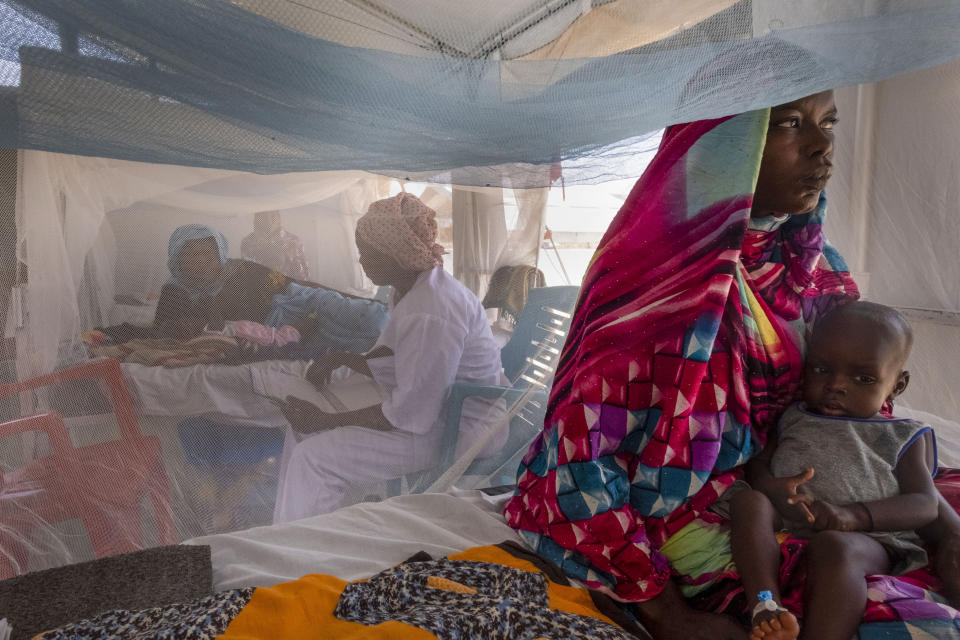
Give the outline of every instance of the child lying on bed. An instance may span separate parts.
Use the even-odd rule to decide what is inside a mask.
[[[901,574],[927,565],[927,556],[915,531],[937,517],[938,501],[928,460],[936,467],[932,429],[914,420],[885,418],[880,409],[907,388],[909,373],[902,369],[912,344],[912,329],[895,309],[859,301],[836,309],[819,322],[809,342],[803,385],[803,402],[789,407],[780,421],[778,435],[748,469],[753,489],[740,482],[731,487],[720,503],[730,505],[732,553],[753,611],[752,638],[768,640],[817,639],[849,640],[855,633],[866,606],[866,575]],[[804,624],[801,632],[795,616],[782,607],[778,585],[780,554],[775,532],[785,530],[797,537],[808,537]]]
[[[285,325],[279,328],[270,327],[256,322],[244,320],[222,322],[224,326],[222,330],[211,330],[207,325],[206,318],[191,316],[184,316],[174,321],[168,322],[164,329],[165,337],[183,340],[188,340],[204,335],[218,335],[232,337],[262,346],[273,346],[280,347],[300,341],[301,335],[298,329],[289,325]]]

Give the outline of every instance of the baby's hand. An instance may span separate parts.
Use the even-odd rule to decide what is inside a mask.
[[[809,496],[801,495],[791,499],[791,503],[802,507],[807,514],[807,520],[816,531],[833,530],[845,532],[858,531],[864,528],[861,509],[848,506],[835,505],[824,501],[814,500]]]
[[[766,494],[782,517],[789,520],[809,519],[810,515],[806,505],[807,501],[794,501],[798,498],[808,498],[799,492],[803,484],[813,478],[815,472],[813,468],[808,468],[803,472],[794,476],[779,478],[770,478],[766,480],[761,490]]]

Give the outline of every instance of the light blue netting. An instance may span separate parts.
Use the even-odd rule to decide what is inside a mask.
[[[420,180],[448,181],[457,167],[457,183],[536,187],[550,180],[540,165],[563,161],[568,183],[589,183],[638,174],[631,162],[646,133],[676,122],[723,115],[782,102],[828,88],[877,80],[960,57],[960,1],[862,2],[853,12],[831,7],[790,27],[798,3],[788,1],[738,2],[714,16],[653,43],[621,53],[591,59],[495,60],[491,51],[478,51],[484,58],[454,57],[448,42],[412,55],[332,43],[237,6],[245,3],[279,10],[293,4],[322,11],[333,2],[229,2],[218,0],[2,0],[0,10],[0,96],[0,146],[269,173],[315,170],[360,169]],[[477,10],[475,1],[446,5],[447,15]],[[470,31],[450,22],[451,38]]]

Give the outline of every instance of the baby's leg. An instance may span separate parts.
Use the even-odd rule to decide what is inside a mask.
[[[935,547],[936,572],[944,584],[944,594],[951,605],[956,609],[960,609],[960,517],[940,493],[938,519],[918,531],[924,540]]]
[[[869,575],[882,574],[890,570],[890,559],[885,548],[873,538],[860,533],[851,532],[823,531],[812,538],[806,550],[808,569],[805,588],[806,603],[803,632],[800,637],[805,640],[848,640],[854,636],[864,613],[867,595],[865,577]]]
[[[753,490],[746,490],[737,494],[731,502],[731,544],[733,557],[745,589],[748,604],[751,609],[759,602],[758,593],[765,591],[771,592],[773,603],[780,604],[779,580],[780,552],[775,533],[782,525],[782,520],[771,502],[763,493]],[[795,617],[787,611],[760,611],[753,619],[752,637],[773,640],[791,640],[797,637],[799,629]]]
[[[944,585],[944,593],[950,605],[956,609],[960,609],[960,535],[953,534],[944,537],[936,546],[936,570]]]

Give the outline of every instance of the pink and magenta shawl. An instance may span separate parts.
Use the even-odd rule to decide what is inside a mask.
[[[504,509],[507,520],[534,549],[559,565],[569,574],[624,601],[643,601],[659,594],[672,571],[659,548],[671,535],[700,516],[739,475],[739,467],[763,447],[765,435],[797,393],[802,367],[803,332],[816,316],[841,301],[859,296],[841,256],[823,241],[824,197],[812,213],[747,226],[768,123],[768,109],[733,117],[673,126],[665,135],[658,153],[606,232],[589,267],[552,390],[544,429],[521,462],[516,493]]]

